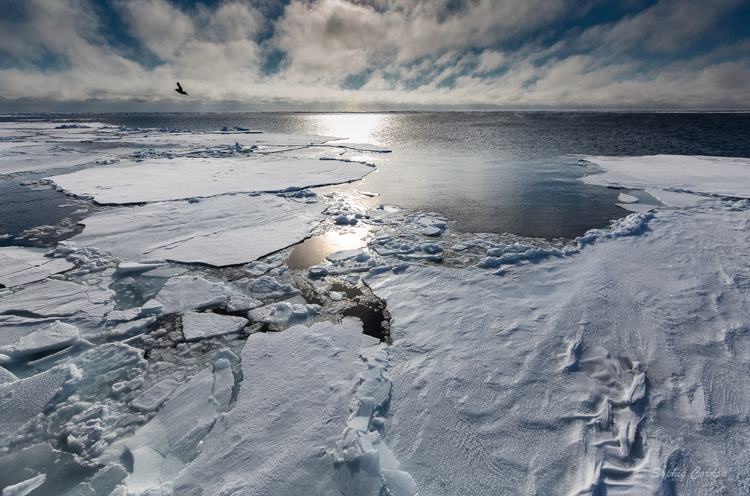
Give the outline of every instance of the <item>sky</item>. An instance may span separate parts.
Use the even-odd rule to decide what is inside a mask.
[[[750,0],[154,0],[0,0],[0,111],[165,111],[370,110],[617,109],[750,109]],[[178,80],[191,97],[174,92]]]

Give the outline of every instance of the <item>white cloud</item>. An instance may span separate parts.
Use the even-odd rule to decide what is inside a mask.
[[[692,56],[678,56],[681,47],[712,31],[740,0],[718,0],[713,3],[668,0],[616,22],[591,28],[577,36],[573,30],[551,46],[544,46],[536,34],[556,29],[558,18],[575,19],[596,0],[581,4],[566,0],[366,1],[355,3],[342,0],[292,1],[273,25],[261,15],[275,7],[251,0],[227,0],[212,8],[199,4],[186,11],[165,0],[133,0],[116,3],[130,33],[161,62],[152,68],[106,44],[103,25],[88,0],[7,0],[23,15],[0,21],[0,54],[16,63],[0,65],[0,97],[4,99],[72,100],[149,101],[209,108],[227,101],[354,107],[479,105],[584,107],[651,106],[744,106],[750,96],[747,40]],[[263,54],[276,50],[287,55],[278,72],[264,75],[260,67]],[[631,49],[672,53],[669,65],[644,64]],[[179,79],[193,96],[189,101],[171,90]],[[359,90],[341,89],[348,76],[359,76]],[[51,53],[62,62],[47,67],[39,62]],[[259,33],[274,35],[261,43]]]
[[[152,52],[164,60],[173,59],[186,41],[193,35],[195,28],[191,19],[184,13],[164,0],[122,0],[118,4],[132,35]]]

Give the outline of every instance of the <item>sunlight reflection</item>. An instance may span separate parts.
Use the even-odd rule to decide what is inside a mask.
[[[324,135],[345,138],[344,142],[355,143],[365,143],[377,145],[382,144],[378,138],[383,132],[388,124],[388,116],[383,114],[371,114],[346,113],[342,114],[318,114],[309,116],[319,130],[315,132]]]
[[[288,268],[294,270],[303,270],[322,262],[327,256],[340,251],[355,249],[360,248],[366,245],[366,237],[370,227],[357,227],[351,229],[351,232],[342,233],[331,231],[321,235],[313,236],[294,246],[290,255],[287,261]]]

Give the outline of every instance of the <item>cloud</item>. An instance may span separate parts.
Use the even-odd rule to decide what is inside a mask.
[[[509,107],[675,107],[746,106],[750,96],[747,49],[750,39],[713,36],[725,20],[742,5],[740,0],[719,0],[715,2],[662,0],[647,8],[631,9],[614,17],[596,18],[597,11],[613,4],[607,0],[576,2],[569,0],[364,0],[356,1],[333,0],[226,0],[187,8],[168,0],[109,0],[114,21],[103,16],[101,0],[7,0],[0,8],[0,96],[4,109],[19,101],[69,101],[152,102],[149,106],[193,105],[195,109],[225,108],[229,101],[272,108],[278,104],[331,108],[410,108],[464,106]],[[174,80],[180,80],[194,97],[187,102],[172,91]]]

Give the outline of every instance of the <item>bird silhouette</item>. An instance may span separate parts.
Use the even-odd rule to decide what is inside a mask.
[[[180,94],[187,95],[185,96],[190,96],[182,87],[178,81],[177,84],[177,88],[174,90]]]

